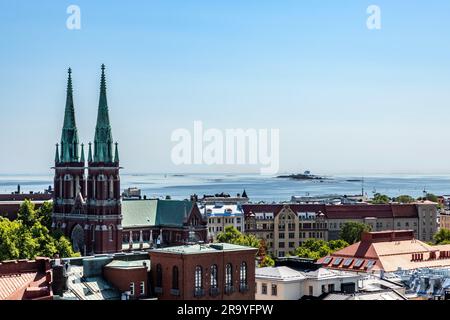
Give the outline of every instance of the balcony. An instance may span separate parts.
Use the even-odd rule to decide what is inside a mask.
[[[224,289],[225,290],[225,294],[228,294],[229,295],[233,293],[234,291],[234,290],[233,286],[227,285],[226,285]]]
[[[243,293],[247,292],[249,289],[249,288],[248,284],[241,283],[240,286],[240,292]]]
[[[171,295],[176,296],[180,296],[180,290],[178,289],[171,289],[170,292]]]
[[[213,296],[214,297],[219,295],[220,294],[219,289],[218,287],[211,287],[210,290],[210,296]]]
[[[204,289],[200,288],[196,288],[194,291],[194,297],[201,297],[205,295],[205,293]]]
[[[163,292],[163,291],[162,287],[155,287],[154,290],[155,294],[162,294]]]

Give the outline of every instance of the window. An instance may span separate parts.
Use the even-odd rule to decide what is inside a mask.
[[[242,262],[240,268],[240,285],[242,286],[246,286],[247,284],[247,266],[246,262]]]
[[[162,287],[162,269],[161,264],[157,264],[156,269],[156,287]]]
[[[131,282],[129,287],[130,289],[130,295],[132,295],[132,297],[135,293],[135,287],[134,282]]]
[[[283,251],[279,251],[278,256],[279,257],[284,257],[285,256],[285,252]]]
[[[290,239],[294,239],[295,237],[295,233],[289,233],[289,237]]]
[[[285,234],[284,233],[280,233],[279,236],[280,239],[284,239],[285,238]]]
[[[293,242],[289,242],[289,248],[294,248],[295,247],[295,243]]]
[[[142,281],[140,283],[140,295],[145,295],[145,283],[146,282]]]
[[[312,296],[313,294],[313,286],[309,286],[309,295]]]
[[[328,287],[328,292],[334,292],[335,291],[335,287],[334,284],[329,284]]]
[[[201,290],[203,286],[202,283],[202,267],[200,266],[196,266],[195,271],[195,289],[197,290]]]
[[[172,271],[172,289],[176,289],[175,290],[179,289],[179,271],[177,266],[173,266]]]
[[[262,283],[262,294],[266,295],[267,293],[267,284],[266,283]]]
[[[272,284],[271,288],[271,292],[272,296],[277,296],[277,285]]]
[[[217,265],[212,265],[211,267],[211,271],[210,275],[211,279],[210,280],[210,284],[211,288],[217,288],[218,286],[218,270]]]
[[[113,241],[113,227],[114,226],[110,225],[108,227],[108,239],[109,241]]]
[[[324,285],[322,285],[321,288],[322,293],[325,293],[326,291],[326,286]]]
[[[229,262],[226,266],[225,271],[226,271],[225,278],[225,284],[227,287],[231,287],[232,285],[232,266]]]
[[[285,248],[285,243],[284,242],[280,242],[279,244],[279,248]]]

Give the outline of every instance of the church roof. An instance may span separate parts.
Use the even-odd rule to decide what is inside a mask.
[[[94,141],[94,162],[106,162],[110,163],[114,161],[113,154],[113,142],[111,130],[106,92],[105,66],[102,63],[102,69],[100,89],[100,93],[98,109],[97,121],[96,125]]]
[[[123,214],[122,227],[127,228],[149,226],[166,226],[181,227],[186,221],[187,216],[190,214],[195,204],[194,202],[186,200],[168,200],[152,199],[150,200],[127,200],[122,202],[122,216]]]
[[[55,157],[55,161],[66,162],[79,162],[78,151],[78,142],[79,144],[77,129],[76,125],[75,116],[73,97],[72,80],[71,75],[72,71],[69,67],[68,71],[67,92],[63,126],[61,138],[61,157]]]

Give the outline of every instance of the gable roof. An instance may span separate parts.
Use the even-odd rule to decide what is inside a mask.
[[[125,228],[155,226],[169,226],[180,227],[186,222],[194,207],[194,202],[186,200],[167,200],[153,199],[151,200],[127,200],[122,202],[122,216],[123,214],[122,226]]]

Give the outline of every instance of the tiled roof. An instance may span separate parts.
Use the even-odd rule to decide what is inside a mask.
[[[290,209],[295,212],[322,212],[329,219],[341,219],[364,218],[374,217],[377,218],[394,218],[398,217],[403,218],[416,218],[418,213],[416,204],[388,204],[372,205],[368,204],[348,205],[334,205],[312,204],[288,204]],[[281,204],[245,204],[242,205],[245,215],[258,212],[269,212],[274,213],[274,215],[278,214],[285,205]]]
[[[445,245],[431,246],[419,240],[413,239],[406,239],[396,240],[388,239],[381,241],[375,237],[373,241],[368,237],[363,236],[364,240],[360,241],[334,253],[330,256],[319,259],[319,263],[329,268],[357,271],[366,271],[368,266],[369,262],[373,263],[371,270],[383,270],[387,272],[396,271],[399,267],[406,270],[427,267],[446,267],[450,266],[450,245]],[[448,257],[440,257],[440,252],[449,252]],[[414,254],[422,255],[421,259],[413,259]],[[388,232],[373,232],[372,234],[385,234]],[[403,235],[407,231],[398,231],[399,235]],[[351,263],[345,263],[346,260]]]
[[[8,298],[12,294],[24,287],[28,286],[35,278],[38,272],[24,272],[24,273],[5,275],[0,276],[0,300],[4,300]]]

